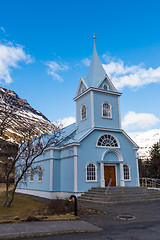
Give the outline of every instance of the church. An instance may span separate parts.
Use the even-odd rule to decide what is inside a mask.
[[[32,175],[32,167],[30,170],[30,175],[27,179],[27,184],[22,182],[18,185],[17,192],[29,194],[51,199],[54,198],[64,198],[68,197],[72,194],[79,196],[93,187],[107,187],[110,181],[111,186],[119,186],[128,187],[139,186],[139,181],[138,160],[136,154],[138,147],[136,144],[121,127],[120,100],[121,93],[117,91],[104,69],[97,54],[96,47],[94,42],[93,54],[89,69],[85,79],[81,78],[78,87],[74,100],[76,109],[76,122],[68,126],[63,129],[63,137],[56,147],[51,147],[47,149],[43,155],[39,156],[34,164],[37,165],[39,170],[37,175]]]

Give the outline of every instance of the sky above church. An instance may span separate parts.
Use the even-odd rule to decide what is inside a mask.
[[[105,69],[111,80],[119,91],[123,93],[120,99],[122,126],[127,132],[144,131],[156,128],[160,128],[160,17],[160,1],[156,0],[152,1],[146,0],[137,1],[117,0],[112,1],[108,0],[83,0],[79,1],[29,0],[0,0],[0,86],[13,90],[22,98],[26,99],[32,107],[42,112],[50,121],[68,123],[74,122],[75,110],[74,99],[80,78],[86,76],[92,55],[93,47],[93,35],[96,35],[96,46],[99,57]]]

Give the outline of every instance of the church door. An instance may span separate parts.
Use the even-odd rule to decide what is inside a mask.
[[[115,170],[115,166],[104,166],[104,172],[105,186],[108,186],[110,179],[112,179],[111,186],[116,186],[116,179]]]

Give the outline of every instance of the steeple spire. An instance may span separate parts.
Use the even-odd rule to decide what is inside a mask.
[[[94,41],[93,53],[92,58],[88,72],[86,76],[85,81],[88,87],[96,87],[97,85],[106,74],[106,73],[101,63],[97,53],[95,42],[95,37],[93,37]]]

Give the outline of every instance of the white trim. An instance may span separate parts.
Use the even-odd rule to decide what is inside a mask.
[[[123,176],[124,174],[124,166],[125,164],[128,168],[129,172],[129,179],[125,179],[125,175],[124,177],[124,181],[126,181],[124,182],[131,181],[131,168],[129,164],[125,162],[123,164]]]
[[[115,92],[119,92],[117,90],[111,81],[108,75],[107,76],[107,72],[106,74],[97,85],[96,88],[100,88],[99,87],[106,78],[107,78],[108,81],[111,86],[111,89],[112,87]]]
[[[42,183],[43,181],[43,171],[42,166],[39,165],[38,168],[38,183]],[[40,167],[42,171],[42,180],[39,180],[39,171]]]
[[[103,89],[107,91],[109,91],[109,85],[107,83],[103,83],[102,88]],[[104,88],[104,86],[107,86],[107,89]]]
[[[112,106],[108,101],[104,101],[101,105],[102,117],[103,118],[108,119],[112,119]],[[111,109],[107,112],[110,112],[110,117],[104,116],[103,115],[103,110],[104,104],[109,104],[110,108]]]
[[[34,170],[31,166],[30,168],[30,183],[33,183],[34,181],[34,172],[33,175],[33,180],[31,180],[31,170],[35,171]]]
[[[130,137],[123,129],[122,131],[123,135],[137,148],[134,149],[139,149],[139,147]]]
[[[137,186],[140,186],[139,175],[139,171],[138,158],[136,156],[136,160],[137,170]],[[137,151],[136,154],[137,156]]]
[[[80,111],[81,121],[83,121],[87,119],[87,108],[85,104],[82,104],[80,108]],[[86,117],[82,119],[82,108],[85,107],[86,115]]]
[[[76,111],[76,115],[75,113],[76,121],[76,129],[78,126],[77,118],[78,120],[77,113],[78,115],[77,108],[77,103],[75,104],[76,106],[75,105]]]
[[[82,83],[83,83],[87,90],[88,87],[83,78],[81,76],[80,80],[76,94],[77,97],[81,84]],[[80,95],[80,94],[79,93],[79,95]]]
[[[16,192],[20,193],[27,194],[40,197],[48,199],[65,199],[70,197],[73,193],[74,192],[54,192],[44,191],[34,190],[22,189],[18,188],[17,187]],[[82,196],[81,195],[85,192],[81,192],[79,193],[75,193],[73,194],[77,196],[76,197]]]
[[[92,90],[90,95],[91,99],[91,123],[92,129],[95,125],[94,112],[94,99],[93,92]]]
[[[121,161],[120,166],[120,186],[124,187],[125,186],[124,175],[123,163]]]
[[[84,90],[86,91],[82,93],[77,96],[73,99],[75,101],[82,97],[84,95],[91,91],[99,92],[102,93],[112,95],[120,96],[123,94],[118,92],[112,91],[107,91],[103,89],[93,88],[95,87],[91,87],[89,88],[86,90]]]
[[[91,161],[87,163],[85,167],[86,173],[86,182],[88,183],[91,182],[89,183],[93,182],[97,182],[97,167],[96,163],[95,163]],[[89,164],[93,164],[95,167],[95,180],[87,180],[87,168]]]
[[[121,118],[120,105],[120,98],[118,96],[118,106],[119,120],[119,125],[120,129],[122,129]]]
[[[120,148],[120,144],[118,138],[117,140],[117,136],[116,138],[113,134],[108,133],[108,135],[109,135],[113,136],[116,140],[118,144],[118,147],[114,147],[104,146],[99,146],[98,143],[99,139],[103,136],[107,134],[106,133],[101,134],[98,138],[98,139],[96,143],[96,147],[101,148],[107,148],[112,149],[117,148],[115,149],[119,148],[118,149]]]
[[[74,150],[74,192],[77,192],[77,148],[75,145]]]
[[[109,149],[105,151],[102,156],[101,161],[104,161],[104,163],[108,163],[110,162],[105,162],[104,159],[105,155],[106,155],[111,152],[112,154],[113,152],[116,156],[117,154],[117,156],[119,160],[119,162],[123,162],[123,158],[121,154],[121,153],[114,149]]]
[[[50,191],[54,190],[53,189],[53,151],[51,148],[50,153]]]

